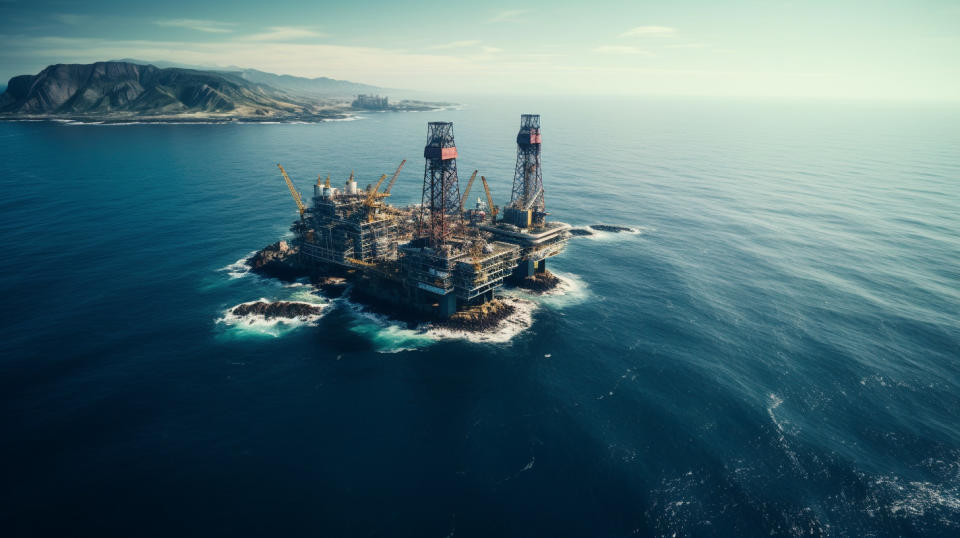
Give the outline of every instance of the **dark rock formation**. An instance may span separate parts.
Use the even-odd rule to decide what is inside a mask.
[[[349,284],[346,278],[331,276],[326,276],[317,278],[312,281],[323,291],[325,295],[331,298],[336,298],[341,296],[346,290]]]
[[[267,302],[260,301],[238,305],[232,310],[232,314],[240,316],[252,314],[264,316],[266,319],[281,318],[300,318],[318,314],[322,312],[323,308],[319,306],[312,305],[305,303],[277,301],[279,302]]]
[[[635,231],[632,228],[620,226],[599,224],[590,226],[595,230],[617,233],[624,232],[631,232]]]
[[[548,271],[541,273],[537,273],[532,276],[524,278],[517,283],[518,287],[541,293],[552,290],[560,283],[560,279]]]
[[[594,235],[592,231],[584,228],[573,228],[569,230],[571,235],[576,236],[587,236]]]
[[[293,281],[299,278],[310,276],[309,271],[299,262],[298,249],[281,240],[260,250],[246,261],[251,268],[251,271],[266,277],[275,278],[286,281]]]
[[[494,300],[463,311],[459,311],[449,318],[433,322],[434,326],[447,329],[463,331],[479,332],[496,328],[500,322],[514,313],[516,309],[513,305],[498,300]]]

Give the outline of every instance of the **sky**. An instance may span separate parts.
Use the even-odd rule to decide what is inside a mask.
[[[656,1],[567,0],[508,2],[313,1],[307,2],[229,0],[140,2],[129,0],[42,1],[0,0],[0,79],[36,72],[53,63],[80,63],[125,58],[209,66],[237,66],[308,77],[325,76],[387,87],[426,91],[434,94],[559,95],[643,95],[888,100],[960,101],[960,0],[938,1]]]

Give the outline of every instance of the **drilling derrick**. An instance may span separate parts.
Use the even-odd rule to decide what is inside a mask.
[[[540,118],[539,114],[522,114],[521,125],[517,138],[517,159],[510,205],[504,208],[500,221],[495,216],[491,224],[480,224],[479,228],[492,234],[495,239],[515,244],[521,248],[520,262],[513,271],[512,280],[520,281],[546,272],[546,259],[562,252],[570,236],[568,224],[546,220],[546,216],[541,168],[541,141]]]
[[[430,246],[438,247],[444,244],[450,236],[455,219],[459,218],[458,213],[460,198],[456,163],[457,151],[454,140],[452,122],[429,122],[427,141],[424,149],[425,169],[418,235],[427,239]]]
[[[541,147],[540,116],[536,114],[522,114],[521,119],[521,125],[517,138],[517,158],[511,198],[511,207],[518,210],[532,214],[532,222],[537,223],[542,223],[545,213],[545,207],[541,167]],[[516,224],[526,227],[530,226],[530,222]]]

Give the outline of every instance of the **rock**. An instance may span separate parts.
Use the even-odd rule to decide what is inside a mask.
[[[541,293],[552,290],[560,283],[560,279],[548,271],[541,273],[537,273],[532,276],[523,279],[517,283],[518,287]]]
[[[516,309],[514,306],[495,299],[491,301],[466,310],[459,311],[449,318],[434,322],[435,326],[447,329],[465,331],[478,332],[495,328],[504,319],[514,313]]]
[[[312,305],[307,303],[278,301],[279,302],[269,302],[260,301],[238,305],[232,311],[233,315],[242,316],[251,314],[264,316],[266,319],[279,318],[300,318],[320,314],[324,307]]]
[[[341,296],[347,288],[349,284],[347,279],[340,277],[326,276],[315,281],[315,284],[323,291],[325,295],[331,298],[336,298]]]
[[[254,272],[261,275],[286,281],[290,281],[309,276],[309,271],[299,262],[298,249],[281,240],[260,250],[246,261]]]
[[[626,232],[633,232],[634,229],[627,227],[611,225],[598,224],[590,226],[595,230],[615,233]]]
[[[576,236],[587,236],[594,235],[592,231],[584,228],[573,228],[569,230],[571,235]]]

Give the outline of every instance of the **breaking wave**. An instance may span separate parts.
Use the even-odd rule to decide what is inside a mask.
[[[514,307],[514,311],[500,322],[493,330],[477,331],[463,331],[437,327],[432,324],[425,324],[426,333],[438,339],[461,339],[476,343],[506,343],[522,332],[530,328],[533,323],[533,314],[537,307],[536,303],[522,298],[506,296],[499,300]]]
[[[533,313],[538,306],[531,301],[516,297],[502,297],[502,301],[514,307],[513,313],[501,320],[495,328],[481,331],[454,330],[437,326],[429,322],[422,323],[412,328],[389,317],[363,310],[363,306],[345,299],[342,301],[354,314],[355,322],[349,329],[353,332],[367,337],[374,345],[377,352],[386,353],[394,353],[424,348],[443,340],[464,340],[475,343],[505,344],[509,342],[516,336],[531,327],[533,322]]]
[[[217,270],[228,274],[231,279],[241,278],[250,274],[251,267],[246,261],[259,251],[254,250],[243,257],[232,263]]]
[[[551,272],[561,281],[554,289],[541,293],[533,292],[520,288],[514,288],[503,291],[506,297],[518,298],[547,306],[556,309],[561,309],[586,302],[589,298],[591,293],[587,284],[580,276],[575,274],[551,269]]]
[[[587,239],[597,241],[613,241],[618,239],[622,239],[626,236],[638,236],[656,231],[653,227],[637,226],[622,226],[627,229],[620,231],[607,231],[595,228],[592,224],[586,226],[575,226],[574,229],[582,229],[591,232],[591,235],[575,236],[575,239]]]

